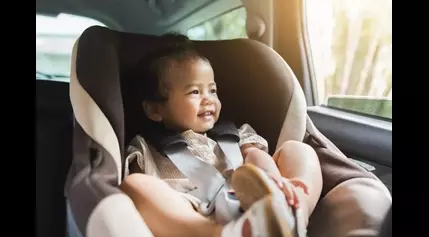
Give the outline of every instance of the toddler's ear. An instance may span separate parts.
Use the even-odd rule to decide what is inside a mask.
[[[158,104],[154,102],[150,102],[144,101],[142,104],[143,109],[147,117],[152,120],[156,122],[161,122],[163,118],[162,117],[160,113],[159,114]]]

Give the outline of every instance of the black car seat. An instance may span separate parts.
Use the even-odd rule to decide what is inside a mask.
[[[69,96],[69,84],[63,82],[40,80],[36,80],[36,167],[36,236],[41,237],[54,237],[65,236],[66,232],[66,203],[64,193],[64,186],[68,170],[71,164],[72,155],[73,114]]]
[[[74,153],[73,163],[69,173],[66,192],[70,207],[78,227],[84,236],[138,236],[140,231],[144,231],[144,221],[133,206],[131,199],[121,192],[118,187],[124,177],[124,148],[139,131],[143,115],[135,90],[135,83],[126,76],[136,63],[149,49],[160,47],[164,44],[159,37],[119,32],[102,27],[94,26],[87,29],[81,36],[73,48],[70,96],[76,121],[74,132]],[[277,146],[287,140],[303,141],[314,147],[320,159],[324,184],[321,199],[310,220],[309,235],[335,237],[358,233],[376,233],[391,203],[391,197],[387,189],[376,177],[348,159],[325,137],[316,129],[307,115],[305,98],[302,90],[291,69],[274,50],[258,42],[245,39],[215,41],[195,41],[197,49],[210,60],[215,72],[216,81],[221,89],[219,95],[223,104],[222,118],[233,121],[237,124],[249,123],[271,144],[270,153],[273,154]],[[118,221],[124,218],[128,221]]]

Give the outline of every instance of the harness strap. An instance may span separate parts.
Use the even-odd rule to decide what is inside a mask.
[[[189,150],[187,141],[179,134],[174,134],[168,131],[157,133],[151,137],[155,144],[156,148],[164,153],[172,162],[191,182],[198,187],[189,193],[203,201],[200,207],[200,212],[204,215],[208,215],[213,212],[216,198],[223,188],[228,185],[224,175],[211,165],[194,156]],[[238,145],[239,139],[238,131],[233,123],[227,122],[222,122],[217,124],[207,135],[217,142],[225,157],[227,166],[225,170],[233,170],[240,166],[242,159],[242,155]]]
[[[223,122],[217,124],[213,129],[209,131],[207,135],[218,143],[218,144],[225,156],[226,161],[227,165],[226,170],[234,170],[240,166],[242,162],[242,155],[240,149],[238,145],[239,140],[240,140],[237,128],[235,126],[232,122],[227,122],[223,121]]]
[[[197,186],[197,191],[192,193],[194,195],[202,201],[201,207],[200,207],[202,214],[209,215],[214,210],[215,204],[215,199],[217,195],[226,183],[225,179],[219,171],[214,167],[206,163],[193,155],[187,148],[187,142],[180,136],[178,137],[170,137],[164,140],[162,144],[164,152],[166,155],[173,163],[191,182]]]

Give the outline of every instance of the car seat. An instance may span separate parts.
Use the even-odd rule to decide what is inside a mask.
[[[66,186],[66,194],[72,215],[80,232],[85,236],[141,236],[147,229],[129,197],[120,191],[118,187],[124,177],[124,148],[133,137],[140,132],[141,126],[140,122],[144,115],[138,100],[135,82],[126,76],[141,57],[151,49],[161,47],[164,43],[159,37],[120,32],[97,26],[93,26],[84,31],[73,47],[71,67],[70,96],[75,118],[73,153],[74,157]],[[324,184],[321,198],[310,220],[308,235],[337,237],[357,233],[370,233],[377,231],[391,203],[391,197],[387,189],[374,175],[352,162],[324,136],[315,127],[307,115],[305,98],[302,90],[291,69],[274,50],[256,41],[244,39],[213,41],[195,41],[196,49],[210,60],[215,72],[216,81],[220,88],[219,95],[223,103],[221,118],[232,121],[237,124],[249,123],[271,145],[269,151],[271,155],[283,141],[292,140],[304,141],[315,149],[320,159]]]

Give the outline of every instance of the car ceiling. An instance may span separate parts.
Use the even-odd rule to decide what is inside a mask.
[[[95,19],[105,24],[113,29],[135,33],[152,34],[161,34],[170,31],[181,31],[225,12],[243,5],[240,0],[37,0],[36,5],[36,13],[56,16],[61,13],[65,13],[79,15]]]

